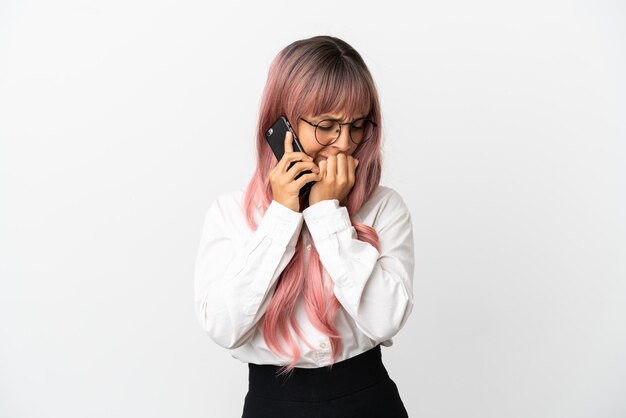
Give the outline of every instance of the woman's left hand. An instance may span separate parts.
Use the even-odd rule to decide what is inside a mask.
[[[318,179],[311,189],[309,195],[309,206],[310,206],[322,200],[329,200],[336,199],[341,202],[348,194],[352,188],[355,182],[355,172],[358,165],[358,161],[350,155],[340,153],[335,156],[331,156],[319,163],[319,170]]]

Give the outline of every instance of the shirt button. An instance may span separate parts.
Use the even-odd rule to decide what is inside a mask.
[[[320,348],[326,348],[326,342],[325,344],[324,342],[320,344]]]
[[[310,244],[307,244],[306,247],[307,250],[310,250],[311,246]]]

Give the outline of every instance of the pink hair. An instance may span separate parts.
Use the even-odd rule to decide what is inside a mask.
[[[265,213],[273,198],[268,172],[278,163],[263,135],[280,115],[285,115],[298,135],[296,122],[301,115],[345,112],[346,117],[357,114],[361,111],[378,125],[373,138],[358,147],[352,155],[359,160],[355,183],[349,194],[340,204],[346,207],[359,239],[369,243],[380,251],[378,236],[374,228],[354,221],[352,217],[369,198],[379,185],[381,174],[381,117],[378,95],[372,76],[360,55],[348,44],[342,40],[331,36],[317,36],[296,41],[281,50],[271,63],[261,102],[256,138],[257,152],[257,167],[247,187],[244,202],[245,216],[250,227],[255,231],[258,226],[254,219],[254,212],[259,206],[261,214]],[[295,318],[295,307],[298,296],[303,293],[307,315],[313,325],[330,338],[333,364],[342,349],[342,341],[334,322],[334,315],[341,305],[331,289],[324,289],[321,262],[312,239],[308,265],[305,272],[301,233],[296,245],[295,254],[279,277],[275,290],[267,310],[262,319],[262,329],[265,341],[272,352],[288,356],[293,359],[290,364],[282,367],[279,374],[292,371],[302,355],[289,330],[289,324],[301,339],[313,349],[303,336]],[[308,207],[308,194],[301,202],[301,209]],[[283,349],[278,337],[286,341],[289,353]]]

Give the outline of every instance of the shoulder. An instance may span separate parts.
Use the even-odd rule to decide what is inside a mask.
[[[412,222],[408,207],[399,192],[390,186],[379,185],[358,212],[357,219],[362,222],[374,227],[380,228],[391,223],[395,223],[399,222],[403,224]]]
[[[398,191],[391,187],[382,185],[379,185],[369,198],[367,202],[364,203],[363,207],[369,207],[371,209],[379,211],[382,210],[397,210],[408,211],[407,205],[406,205],[404,200]]]
[[[233,222],[237,222],[242,219],[244,211],[243,205],[244,199],[245,188],[239,188],[241,189],[227,191],[219,193],[211,200],[206,216],[208,218],[212,218],[215,220]]]
[[[217,194],[212,203],[215,204],[229,208],[237,207],[242,208],[244,198],[245,188],[240,188],[240,189],[221,192],[222,193]]]

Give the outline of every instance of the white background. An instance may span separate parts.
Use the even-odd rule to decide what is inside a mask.
[[[240,417],[247,386],[247,367],[204,335],[193,313],[193,266],[205,211],[216,194],[245,186],[254,168],[254,136],[260,97],[271,59],[289,42],[319,34],[337,35],[358,49],[369,66],[381,94],[384,123],[384,173],[382,183],[398,190],[412,210],[416,255],[414,312],[391,348],[383,348],[383,359],[413,418],[620,418],[626,416],[626,83],[626,5],[617,1],[545,1],[318,2],[100,1],[1,1],[0,14],[0,416],[9,418]]]

